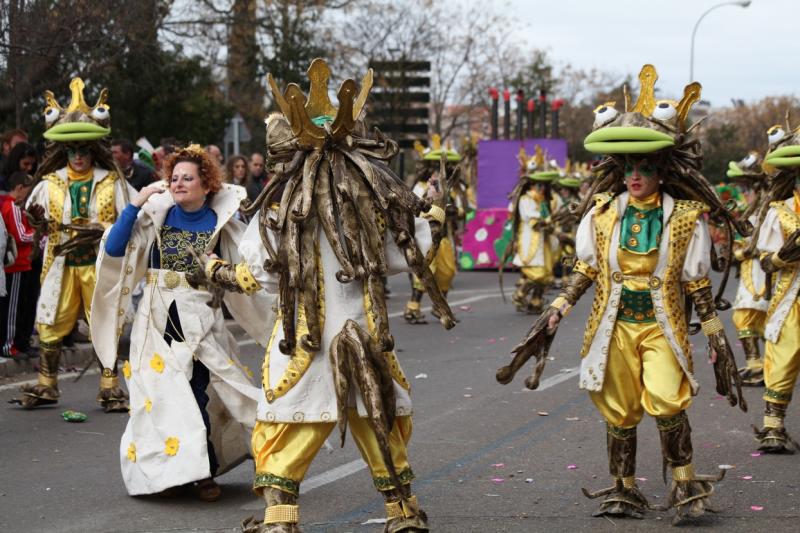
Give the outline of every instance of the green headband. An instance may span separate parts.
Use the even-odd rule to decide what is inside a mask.
[[[440,150],[433,150],[428,152],[423,156],[423,160],[430,161],[440,161],[443,150],[439,149]],[[446,161],[451,162],[458,162],[461,160],[461,156],[457,152],[453,150],[444,150]]]

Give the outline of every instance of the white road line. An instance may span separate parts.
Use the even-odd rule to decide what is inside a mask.
[[[362,459],[358,459],[339,466],[303,481],[300,492],[302,494],[306,493],[312,490],[331,483],[358,472],[367,468],[366,464]],[[562,369],[559,374],[550,377],[542,381],[537,391],[543,391],[579,375],[579,368],[574,368]],[[259,504],[255,505],[249,505],[242,507],[242,509],[251,510],[263,508],[263,504]]]
[[[0,392],[8,390],[17,389],[23,385],[34,385],[38,383],[38,378],[36,379],[16,382],[3,385],[0,385]],[[59,374],[58,378],[62,380],[77,377],[81,372],[67,372],[69,373]],[[95,375],[99,373],[99,369],[93,368],[85,372],[84,376]]]

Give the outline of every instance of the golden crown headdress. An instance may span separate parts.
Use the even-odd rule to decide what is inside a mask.
[[[341,85],[337,93],[339,108],[334,107],[328,95],[328,83],[331,72],[326,62],[319,58],[315,58],[306,73],[310,82],[310,89],[307,97],[296,83],[290,83],[282,94],[272,76],[268,73],[268,83],[278,106],[288,121],[294,135],[302,147],[321,148],[330,137],[334,142],[341,141],[354,130],[355,123],[364,107],[373,83],[373,72],[370,68],[364,77],[359,91],[356,96],[356,81],[347,78]],[[322,117],[330,120],[324,120],[320,126],[313,121]]]

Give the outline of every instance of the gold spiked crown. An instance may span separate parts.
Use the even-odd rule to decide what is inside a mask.
[[[307,97],[296,83],[290,83],[282,94],[272,76],[268,73],[268,82],[276,103],[288,122],[296,139],[301,147],[320,149],[330,139],[334,142],[339,142],[352,132],[365,104],[373,83],[373,72],[370,68],[362,80],[360,91],[356,94],[356,82],[348,78],[341,84],[337,93],[339,108],[334,107],[328,95],[328,84],[331,73],[330,68],[324,60],[318,58],[313,60],[307,72],[310,83],[310,89]]]

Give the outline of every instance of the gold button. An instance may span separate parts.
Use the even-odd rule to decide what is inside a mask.
[[[644,213],[638,212],[635,214],[636,218],[640,219],[640,220],[645,218],[645,217]]]
[[[640,224],[636,223],[631,226],[631,231],[634,233],[638,233],[640,232],[642,228]]]
[[[651,289],[659,289],[662,285],[662,281],[659,277],[655,276],[652,276],[649,280],[648,284]]]
[[[622,273],[618,271],[616,271],[612,273],[612,280],[617,283],[621,283],[624,279]]]
[[[638,245],[638,241],[635,237],[631,237],[627,242],[628,246],[633,247],[639,246]]]
[[[130,291],[131,290],[127,287],[123,287],[121,290],[122,295],[128,295]]]

